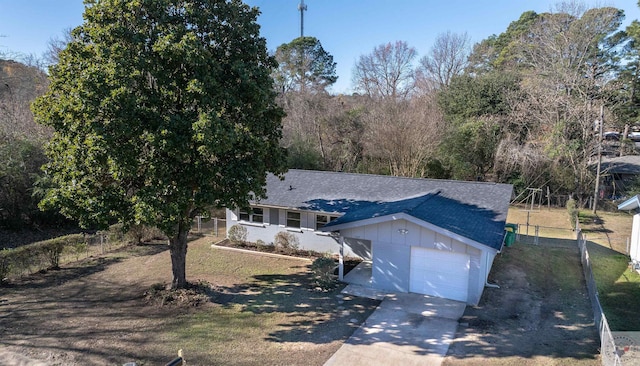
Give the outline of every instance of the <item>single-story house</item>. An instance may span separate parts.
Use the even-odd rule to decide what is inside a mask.
[[[627,211],[634,210],[635,212],[632,223],[632,227],[631,240],[629,248],[629,255],[632,263],[636,269],[640,269],[640,195],[636,195],[618,205],[618,209]]]
[[[301,170],[290,170],[282,180],[275,176],[268,176],[266,190],[268,198],[251,202],[251,210],[227,209],[227,230],[236,224],[246,227],[249,241],[273,242],[276,234],[281,231],[291,232],[299,237],[300,248],[349,256],[357,256],[371,263],[371,287],[381,290],[420,293],[477,304],[485,287],[494,258],[502,250],[505,236],[505,222],[513,187],[507,184],[393,177],[389,176]]]
[[[635,181],[640,175],[640,155],[628,155],[619,157],[602,157],[601,168],[602,183],[600,187],[600,198],[607,199],[615,199],[626,194],[627,190],[633,185]]]

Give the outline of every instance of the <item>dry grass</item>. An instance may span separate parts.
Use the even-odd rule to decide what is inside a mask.
[[[467,307],[454,341],[443,364],[449,366],[494,365],[525,365],[530,366],[553,365],[570,365],[593,366],[599,365],[597,331],[593,324],[591,305],[587,296],[580,263],[580,257],[576,247],[554,247],[517,244],[507,249],[495,260],[489,281],[498,284],[501,288],[486,288],[478,306]]]
[[[283,364],[322,365],[374,309],[378,302],[339,295],[340,288],[330,292],[313,291],[311,274],[308,270],[309,260],[272,258],[211,248],[211,238],[203,238],[190,243],[187,259],[187,276],[190,281],[203,280],[212,284],[213,301],[198,308],[162,307],[145,305],[143,292],[157,282],[169,282],[171,269],[167,246],[163,244],[131,247],[126,251],[111,253],[103,259],[92,259],[75,267],[33,276],[0,291],[0,348],[58,365],[121,364],[133,360],[139,365],[164,364],[174,357],[177,349],[182,349],[190,365],[278,365]],[[4,361],[0,351],[0,365]]]
[[[581,210],[580,215],[581,230],[588,240],[621,253],[626,253],[627,247],[627,241],[631,233],[632,217],[628,212],[608,212],[600,211],[594,216],[589,210]],[[506,222],[520,224],[520,234],[526,234],[527,222],[529,223],[529,235],[535,235],[535,227],[539,225],[539,235],[543,237],[563,239],[576,239],[576,233],[572,229],[566,209],[561,208],[543,209],[527,211],[519,207],[511,206]]]
[[[611,329],[615,331],[640,331],[640,319],[634,313],[635,306],[640,300],[640,276],[637,272],[630,270],[628,263],[627,248],[632,226],[632,214],[625,212],[607,212],[599,211],[596,216],[587,210],[581,210],[580,215],[580,223],[581,229],[588,242],[588,247],[595,279],[597,284],[601,304],[608,319]],[[549,246],[553,241],[564,242],[566,246],[574,246],[575,232],[571,231],[567,211],[563,209],[542,209],[528,213],[531,233],[533,233],[535,225],[541,225],[540,235],[548,237],[544,239],[544,243]],[[508,221],[521,224],[521,228],[526,227],[527,217],[527,212],[516,207],[512,207],[509,212]],[[530,238],[522,238],[531,242]]]

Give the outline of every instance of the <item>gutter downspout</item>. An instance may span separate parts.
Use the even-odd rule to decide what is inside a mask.
[[[488,279],[489,269],[488,262],[489,264],[488,257],[487,255],[486,260],[485,267],[487,272],[485,278],[485,282],[484,287],[499,289],[500,287],[499,285],[490,283],[489,284]],[[496,254],[501,254],[504,247],[505,242],[506,238],[506,231],[504,237],[503,235],[503,240],[500,248],[497,252]]]
[[[345,244],[344,238],[341,234],[340,236],[340,241],[339,260],[338,277],[339,281],[343,281],[344,279],[344,259],[343,255],[344,251],[344,242]]]

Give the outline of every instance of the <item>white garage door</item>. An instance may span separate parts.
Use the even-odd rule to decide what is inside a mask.
[[[411,247],[410,275],[410,292],[418,293],[467,302],[469,270],[470,259],[467,254],[456,253],[444,251],[426,249],[418,247]]]

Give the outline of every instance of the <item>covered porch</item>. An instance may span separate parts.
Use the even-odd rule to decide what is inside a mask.
[[[363,261],[345,275],[342,281],[348,284],[343,290],[342,293],[350,295],[369,298],[371,299],[382,300],[391,293],[379,290],[373,287],[372,278],[372,261]]]
[[[347,283],[371,288],[373,287],[372,280],[372,261],[368,260],[363,261],[345,275],[344,274],[343,282]]]

